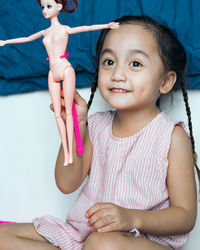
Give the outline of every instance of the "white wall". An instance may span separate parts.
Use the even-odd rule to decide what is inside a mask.
[[[79,190],[74,194],[66,195],[62,194],[56,187],[54,179],[54,169],[56,158],[60,143],[60,140],[53,113],[49,110],[50,99],[48,91],[17,95],[5,97],[0,96],[0,114],[1,118],[0,127],[0,220],[8,220],[20,222],[29,222],[34,218],[46,214],[50,214],[64,220],[77,195]],[[200,91],[189,91],[190,104],[192,111],[193,127],[196,144],[196,150],[200,154],[200,121],[199,117],[200,99]],[[174,102],[172,108],[165,104],[164,109],[169,112],[170,116],[175,119],[184,120],[187,124],[187,119],[181,94],[179,92],[174,95]],[[192,233],[189,241],[184,249],[191,250],[198,250],[200,245],[199,231],[200,221],[200,215],[199,213],[196,226]],[[102,110],[108,109],[108,107],[97,94],[91,109],[90,113]],[[87,101],[89,97],[90,89],[82,89],[78,91]]]

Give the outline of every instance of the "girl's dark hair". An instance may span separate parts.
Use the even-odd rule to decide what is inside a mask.
[[[184,48],[169,28],[159,23],[151,18],[147,16],[125,16],[114,21],[121,23],[119,25],[128,24],[135,24],[143,26],[144,29],[152,33],[155,38],[157,42],[157,46],[159,55],[162,61],[164,68],[166,72],[170,71],[174,71],[176,73],[177,77],[176,81],[174,85],[173,90],[182,89],[183,98],[185,103],[186,111],[188,119],[188,127],[189,127],[191,143],[194,160],[194,164],[196,168],[199,181],[200,179],[200,171],[197,165],[196,157],[195,152],[195,146],[192,127],[191,113],[189,105],[188,96],[186,88],[186,83],[185,79],[186,71],[186,54]],[[110,29],[104,29],[101,33],[97,42],[96,51],[96,73],[94,81],[91,87],[91,93],[90,98],[88,102],[88,110],[90,107],[98,84],[98,80],[99,62],[104,42],[107,35]],[[160,99],[158,99],[156,104],[159,105]]]
[[[57,3],[62,4],[63,7],[62,10],[64,12],[72,13],[73,12],[77,9],[78,5],[78,0],[53,0]],[[40,6],[41,4],[41,0],[37,0],[37,1],[39,4]],[[69,4],[71,6],[72,4],[73,8],[68,9]]]

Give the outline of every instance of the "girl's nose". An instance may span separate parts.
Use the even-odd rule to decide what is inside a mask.
[[[123,67],[119,67],[121,66],[117,67],[113,72],[112,79],[112,81],[117,81],[117,82],[121,81],[125,82],[127,79],[125,71],[124,72]]]

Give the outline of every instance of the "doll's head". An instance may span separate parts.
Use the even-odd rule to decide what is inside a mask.
[[[61,11],[71,13],[75,11],[77,9],[78,5],[78,0],[52,0],[58,4],[61,4],[62,5],[61,10]],[[37,1],[41,7],[42,4],[42,0],[37,0]]]
[[[167,93],[171,90],[181,89],[182,91],[188,118],[188,123],[189,127],[193,153],[195,153],[194,142],[192,128],[191,115],[186,88],[185,76],[186,72],[186,54],[184,48],[175,36],[170,29],[162,25],[148,16],[126,16],[114,21],[121,23],[120,26],[130,24],[142,27],[144,31],[151,34],[155,41],[155,45],[163,66],[163,75],[167,75],[169,72],[173,72],[175,75],[174,82],[170,90],[165,93]],[[97,66],[95,79],[92,85],[91,90],[91,94],[90,99],[88,103],[88,109],[90,108],[91,104],[101,76],[101,67],[102,67],[100,63],[102,54],[102,50],[106,41],[107,43],[108,34],[113,31],[110,29],[102,30],[102,31],[98,40],[96,48],[96,56]],[[156,102],[157,106],[159,106],[160,98],[161,95],[158,95],[158,98]],[[113,32],[119,32],[117,30]],[[148,45],[148,40],[146,42]]]

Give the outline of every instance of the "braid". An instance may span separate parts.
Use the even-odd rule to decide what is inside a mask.
[[[94,96],[95,93],[97,88],[98,82],[98,75],[96,72],[95,78],[92,84],[91,89],[91,93],[90,98],[87,104],[88,109],[88,111],[92,103]]]
[[[181,86],[183,97],[185,103],[186,111],[188,119],[188,125],[190,133],[190,138],[191,142],[192,150],[193,155],[194,163],[197,173],[199,181],[200,181],[200,169],[198,168],[196,159],[195,144],[194,139],[192,126],[191,111],[189,105],[188,98],[188,94],[186,90],[184,82],[183,84],[182,82]]]

